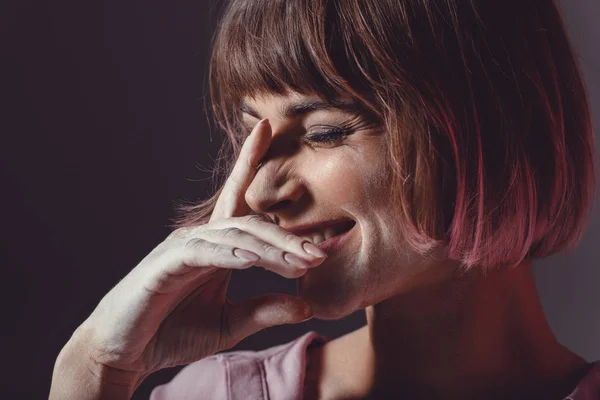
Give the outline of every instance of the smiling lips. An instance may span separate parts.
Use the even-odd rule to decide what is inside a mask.
[[[350,230],[355,225],[355,221],[346,219],[347,220],[337,220],[329,221],[313,224],[308,224],[288,229],[291,233],[308,240],[317,245],[333,237],[337,236]]]

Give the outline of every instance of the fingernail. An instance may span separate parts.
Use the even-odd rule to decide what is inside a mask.
[[[301,322],[305,322],[312,319],[313,318],[315,317],[312,315],[300,321]]]
[[[255,132],[259,130],[260,126],[263,126],[268,124],[268,118],[265,118],[261,120],[256,124],[254,129],[253,132]]]
[[[247,139],[252,136],[259,130],[259,126],[265,124],[265,122],[268,122],[268,118],[264,118],[257,123],[256,124],[253,128],[249,135],[245,138]]]
[[[305,242],[303,245],[303,248],[307,253],[319,258],[323,258],[327,256],[327,254],[322,250],[315,245],[309,242]]]
[[[310,266],[306,263],[298,257],[290,253],[286,253],[283,258],[289,263],[299,268],[306,269]]]
[[[233,252],[235,256],[241,259],[248,261],[256,261],[260,259],[260,257],[256,254],[252,252],[243,249],[236,248]]]

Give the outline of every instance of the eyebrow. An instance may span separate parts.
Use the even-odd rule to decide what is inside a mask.
[[[279,116],[283,118],[292,118],[310,113],[315,111],[335,109],[345,111],[357,112],[361,109],[357,102],[350,102],[338,100],[333,100],[329,102],[325,102],[320,100],[308,100],[299,102],[288,104],[279,109]],[[259,113],[246,103],[243,101],[239,108],[242,113],[246,113],[258,119],[262,119]]]

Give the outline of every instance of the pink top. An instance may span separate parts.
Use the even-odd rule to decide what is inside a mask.
[[[303,385],[307,359],[306,351],[310,344],[326,343],[329,339],[310,330],[305,334],[288,343],[268,348],[261,351],[231,351],[214,355],[190,364],[181,370],[169,383],[157,386],[150,395],[150,400],[193,399],[244,400],[301,400],[303,396]],[[569,396],[563,400],[600,400],[600,361],[597,361]]]

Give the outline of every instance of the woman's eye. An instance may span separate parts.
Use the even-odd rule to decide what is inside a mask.
[[[348,136],[354,132],[350,129],[338,127],[331,127],[326,129],[318,130],[304,136],[304,140],[310,143],[323,144],[334,144],[338,143],[342,141]]]

